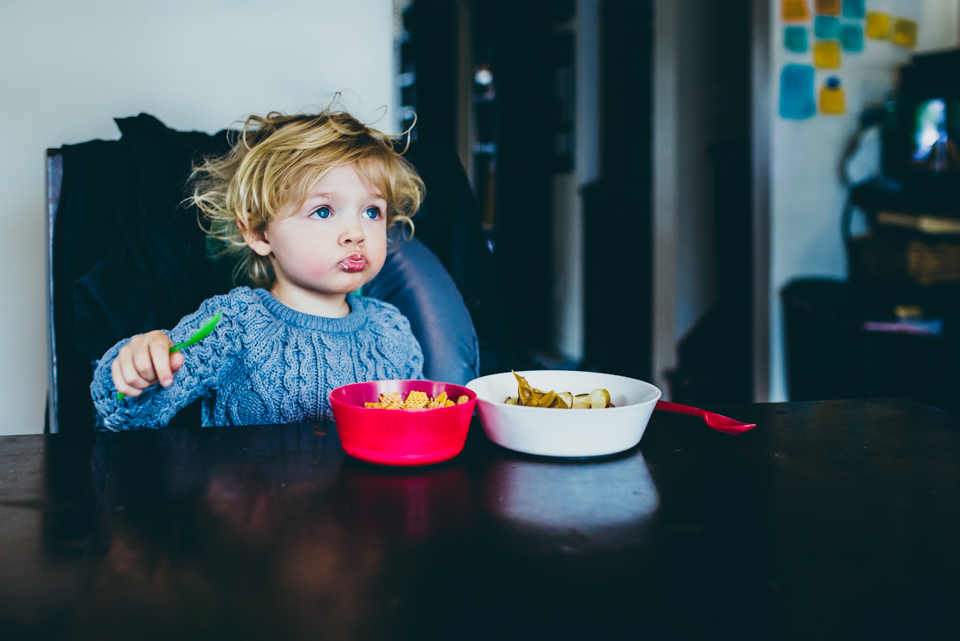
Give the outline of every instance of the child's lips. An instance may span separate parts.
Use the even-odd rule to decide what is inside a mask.
[[[340,262],[339,265],[343,270],[349,273],[353,273],[361,271],[367,267],[367,259],[361,254],[355,253]]]

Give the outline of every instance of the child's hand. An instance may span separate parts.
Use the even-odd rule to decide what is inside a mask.
[[[128,344],[121,349],[111,368],[113,381],[117,391],[131,397],[139,396],[141,391],[159,382],[164,387],[169,387],[173,381],[173,376],[182,366],[184,358],[180,352],[168,354],[172,343],[167,335],[161,331],[152,331],[145,334],[134,336]]]

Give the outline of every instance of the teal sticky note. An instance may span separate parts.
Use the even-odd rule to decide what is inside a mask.
[[[808,49],[808,33],[806,27],[800,26],[789,26],[785,28],[784,40],[785,48],[789,51],[799,53],[805,53]]]
[[[857,24],[844,24],[842,28],[840,36],[842,47],[845,51],[852,52],[862,52],[864,44],[864,35],[863,28]]]
[[[831,16],[816,16],[814,23],[815,34],[817,38],[824,39],[837,39],[840,35],[840,22],[838,18]]]
[[[845,18],[852,19],[863,19],[865,16],[865,0],[843,0],[843,4],[842,13]]]
[[[779,104],[779,113],[783,118],[792,119],[806,119],[816,114],[815,87],[815,70],[811,65],[789,64],[784,67],[781,74]]]

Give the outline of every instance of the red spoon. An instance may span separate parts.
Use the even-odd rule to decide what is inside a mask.
[[[739,434],[750,430],[754,428],[757,424],[746,424],[727,417],[700,409],[670,402],[659,400],[654,409],[669,412],[687,414],[702,417],[708,426],[717,431],[728,434]]]

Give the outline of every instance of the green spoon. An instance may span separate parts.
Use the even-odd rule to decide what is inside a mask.
[[[205,322],[203,326],[185,341],[174,345],[169,348],[169,354],[172,354],[201,341],[209,335],[219,323],[222,317],[222,311],[218,311],[215,315]],[[125,398],[125,394],[118,391],[117,396],[118,401]]]

